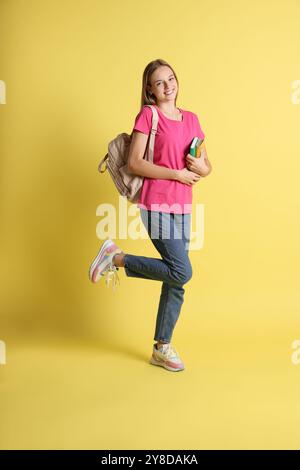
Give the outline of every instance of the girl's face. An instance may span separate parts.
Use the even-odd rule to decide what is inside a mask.
[[[148,87],[151,93],[155,95],[157,103],[162,102],[174,102],[177,94],[178,88],[177,82],[175,77],[171,69],[167,66],[161,66],[155,70],[152,75],[150,80],[152,86]]]

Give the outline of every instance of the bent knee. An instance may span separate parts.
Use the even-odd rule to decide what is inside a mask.
[[[181,285],[185,284],[191,279],[193,274],[192,267],[190,263],[188,263],[183,269],[179,270],[178,270],[173,273],[174,279],[177,283]]]

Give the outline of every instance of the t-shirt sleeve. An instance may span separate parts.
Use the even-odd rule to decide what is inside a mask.
[[[133,127],[132,131],[137,130],[148,135],[149,135],[152,127],[152,110],[147,106],[143,106],[143,107],[137,115],[135,119],[134,127]]]
[[[194,113],[195,119],[195,136],[199,137],[200,139],[204,139],[205,137],[205,135],[202,129],[197,115],[195,114]]]

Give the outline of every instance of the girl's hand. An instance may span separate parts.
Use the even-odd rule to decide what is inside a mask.
[[[185,157],[187,166],[188,169],[200,175],[201,176],[206,176],[210,173],[212,168],[210,163],[208,160],[205,146],[206,145],[202,144],[201,154],[199,158],[193,156],[189,154]]]
[[[200,180],[201,176],[198,174],[194,172],[187,169],[188,168],[184,168],[180,170],[176,170],[176,179],[181,182],[185,184],[191,185],[195,183]]]

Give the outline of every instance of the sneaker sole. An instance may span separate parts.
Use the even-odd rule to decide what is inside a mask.
[[[111,246],[111,242],[113,242],[109,239],[110,240],[106,240],[102,245],[98,253],[92,263],[89,269],[89,277],[90,281],[96,283],[100,278],[96,280],[97,279],[93,280],[93,274],[97,264],[99,260],[103,253],[110,244]]]
[[[159,361],[156,361],[154,357],[152,356],[149,362],[151,364],[163,367],[170,371],[179,371],[184,370],[184,367],[180,368],[173,368],[170,366],[169,366],[163,362]]]

